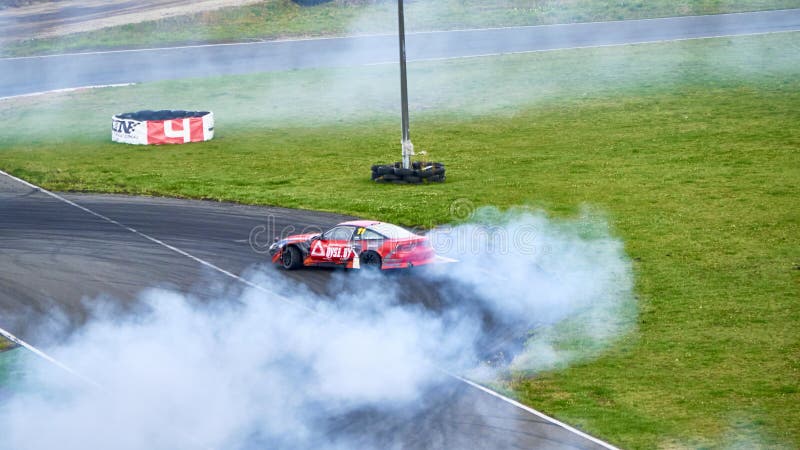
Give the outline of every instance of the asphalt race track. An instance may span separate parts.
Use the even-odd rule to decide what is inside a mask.
[[[212,291],[214,285],[235,283],[230,278],[149,240],[0,174],[0,315],[3,327],[34,344],[50,342],[58,336],[43,335],[41,325],[50,323],[55,310],[68,324],[65,331],[84,322],[91,310],[90,303],[100,296],[114,299],[122,309],[133,303],[142,289],[158,286],[192,292],[199,296]],[[453,378],[452,384],[429,395],[423,412],[401,416],[359,414],[338,420],[330,425],[331,433],[353,433],[363,447],[382,448],[398,446],[405,448],[603,448],[588,440]],[[252,228],[266,225],[269,217],[275,218],[275,227],[325,227],[349,218],[332,214],[211,202],[102,195],[63,194],[65,198],[236,274],[264,263],[266,257],[250,248],[249,239]],[[320,293],[325,293],[333,270],[305,270],[280,274],[293,278]],[[278,270],[265,265],[262,270]]]
[[[158,49],[103,52],[39,57],[0,59],[0,70],[4,82],[0,89],[0,98],[50,90],[99,85],[144,82],[169,79],[198,78],[230,74],[241,74],[309,68],[352,66],[395,63],[397,59],[397,41],[393,35],[281,41]],[[800,9],[790,10],[625,21],[441,32],[418,33],[407,35],[407,52],[409,60],[443,59],[507,53],[539,51],[568,48],[628,44],[658,41],[790,31],[800,30]]]

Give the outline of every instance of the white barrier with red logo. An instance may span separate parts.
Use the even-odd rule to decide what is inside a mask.
[[[112,141],[116,142],[139,145],[183,144],[183,143],[208,141],[214,138],[214,117],[212,112],[208,112],[200,116],[188,117],[160,120],[138,120],[134,118],[128,118],[117,116],[112,116]]]

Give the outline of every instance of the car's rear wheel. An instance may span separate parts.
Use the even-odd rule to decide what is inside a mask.
[[[289,246],[284,249],[281,255],[281,263],[283,268],[287,270],[294,270],[299,268],[303,265],[302,258],[300,251],[294,246]]]
[[[373,251],[368,251],[363,253],[360,257],[360,264],[362,268],[367,269],[371,269],[380,270],[382,263],[381,258],[379,254]]]

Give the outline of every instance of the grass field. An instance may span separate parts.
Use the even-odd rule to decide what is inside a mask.
[[[0,168],[50,189],[179,196],[336,211],[412,225],[427,225],[449,221],[449,204],[464,197],[478,205],[539,207],[559,217],[575,217],[586,203],[607,216],[635,262],[639,316],[637,329],[599,358],[553,373],[514,373],[501,384],[522,401],[626,448],[735,447],[797,447],[800,436],[800,236],[800,33],[556,52],[411,65],[412,135],[418,148],[429,148],[432,158],[449,164],[447,184],[424,186],[375,185],[369,181],[369,165],[398,159],[399,137],[395,67],[377,67],[168,82],[0,102],[0,121],[6,125],[0,131]],[[154,148],[114,145],[108,140],[112,113],[161,107],[212,109],[218,117],[216,140],[201,144]]]
[[[269,0],[258,4],[120,26],[58,38],[36,39],[0,45],[0,56],[14,56],[124,47],[141,47],[195,43],[222,42],[361,33],[390,33],[396,30],[396,3],[392,1],[352,1],[340,0],[311,7],[302,7],[289,0]],[[582,22],[709,14],[792,8],[800,8],[800,0],[658,0],[640,1],[568,0],[539,1],[521,0],[443,0],[410,2],[406,6],[406,23],[409,31]]]
[[[11,367],[11,358],[7,356],[3,351],[8,348],[7,342],[0,338],[0,387],[6,386],[13,371]]]
[[[3,347],[0,342],[0,396],[6,399],[6,394],[11,390],[22,388],[30,373],[23,368],[29,368],[35,365],[44,363],[31,353],[25,352],[21,350],[5,351],[9,347]]]

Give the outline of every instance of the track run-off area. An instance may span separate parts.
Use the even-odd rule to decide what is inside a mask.
[[[4,75],[4,83],[0,88],[0,97],[9,97],[53,90],[177,79],[314,68],[345,67],[396,63],[396,38],[393,34],[368,36],[259,42],[81,53],[75,54],[0,59],[0,70]],[[800,30],[800,10],[773,11],[607,22],[414,33],[407,35],[407,53],[409,62],[463,58],[581,48],[794,31]]]

